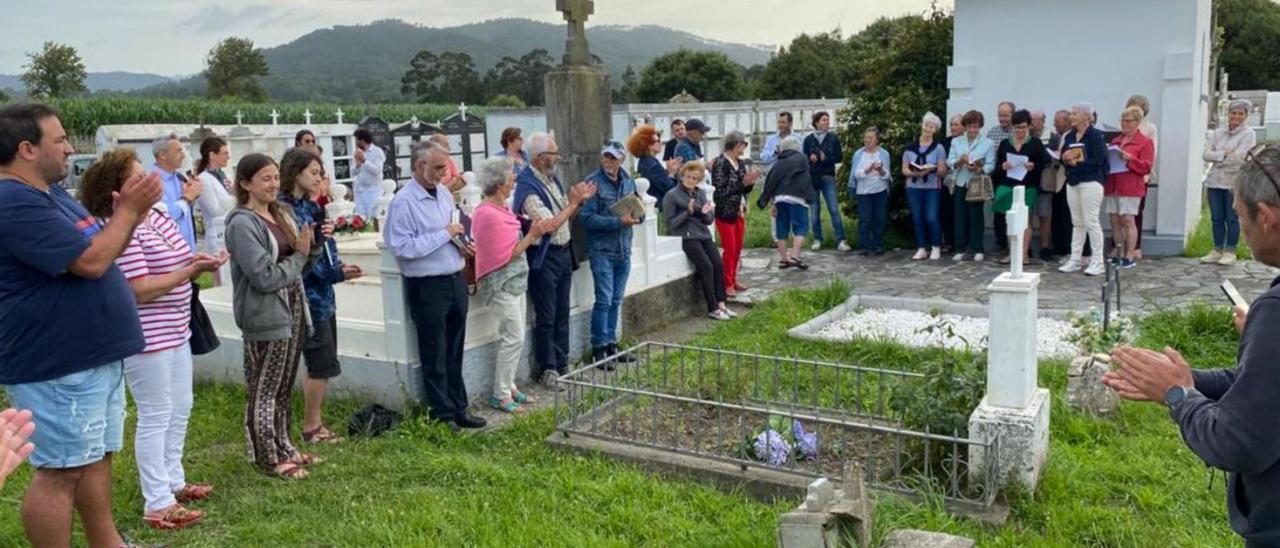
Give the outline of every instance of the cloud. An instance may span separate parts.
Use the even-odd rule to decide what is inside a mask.
[[[234,29],[255,28],[268,28],[279,24],[287,20],[294,23],[313,20],[317,15],[306,12],[299,17],[290,17],[289,13],[283,12],[274,6],[265,4],[244,5],[238,9],[233,9],[220,5],[205,6],[194,15],[179,24],[200,33],[223,33]]]

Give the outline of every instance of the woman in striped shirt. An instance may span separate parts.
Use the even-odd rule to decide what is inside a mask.
[[[211,485],[186,483],[182,462],[185,436],[192,403],[192,357],[189,344],[191,315],[192,280],[204,272],[213,272],[227,260],[226,251],[216,257],[205,254],[193,254],[171,217],[158,206],[135,230],[129,245],[116,262],[134,291],[146,344],[143,353],[124,360],[124,373],[137,407],[135,450],[145,504],[144,522],[157,529],[179,529],[198,522],[204,517],[203,511],[186,509],[183,504],[208,498],[213,489]],[[105,219],[113,214],[113,196],[130,176],[144,172],[133,149],[122,148],[110,152],[93,164],[83,176],[80,197],[91,215]]]

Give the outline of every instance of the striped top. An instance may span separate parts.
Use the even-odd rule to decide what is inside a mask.
[[[116,262],[121,271],[130,282],[143,277],[162,276],[184,268],[192,261],[192,251],[172,218],[166,213],[153,209],[145,222],[137,227],[127,248]],[[143,354],[178,348],[190,338],[192,286],[190,281],[185,281],[168,293],[150,302],[137,304],[146,345]]]

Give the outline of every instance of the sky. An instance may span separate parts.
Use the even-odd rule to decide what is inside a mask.
[[[203,69],[203,57],[215,43],[229,35],[249,37],[260,47],[279,46],[318,28],[366,23],[393,18],[434,27],[449,27],[496,18],[520,17],[550,22],[563,22],[553,0],[218,0],[115,0],[108,2],[82,0],[4,1],[4,39],[0,44],[0,73],[21,74],[27,52],[38,51],[46,40],[76,46],[89,72],[124,71],[176,75],[191,75]],[[690,0],[596,0],[590,24],[635,25],[648,24],[661,25],[719,41],[768,45],[785,44],[802,32],[824,32],[839,27],[848,35],[880,17],[924,12],[930,0],[741,0],[723,3],[731,8],[690,10]],[[705,0],[704,6],[722,5],[722,1]],[[952,6],[951,0],[943,0],[939,5]]]

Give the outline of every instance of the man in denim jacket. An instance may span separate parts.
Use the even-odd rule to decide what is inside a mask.
[[[621,307],[629,274],[632,239],[632,227],[643,220],[629,214],[621,217],[613,213],[612,208],[626,196],[637,194],[634,182],[620,166],[626,154],[620,142],[608,141],[601,152],[601,168],[587,177],[587,181],[595,184],[598,190],[594,197],[586,202],[580,214],[588,239],[587,252],[594,282],[595,298],[591,319],[591,340],[593,361],[598,361],[618,354],[618,325]],[[615,358],[619,362],[635,361],[629,355]],[[610,363],[601,367],[607,370],[614,366]]]

